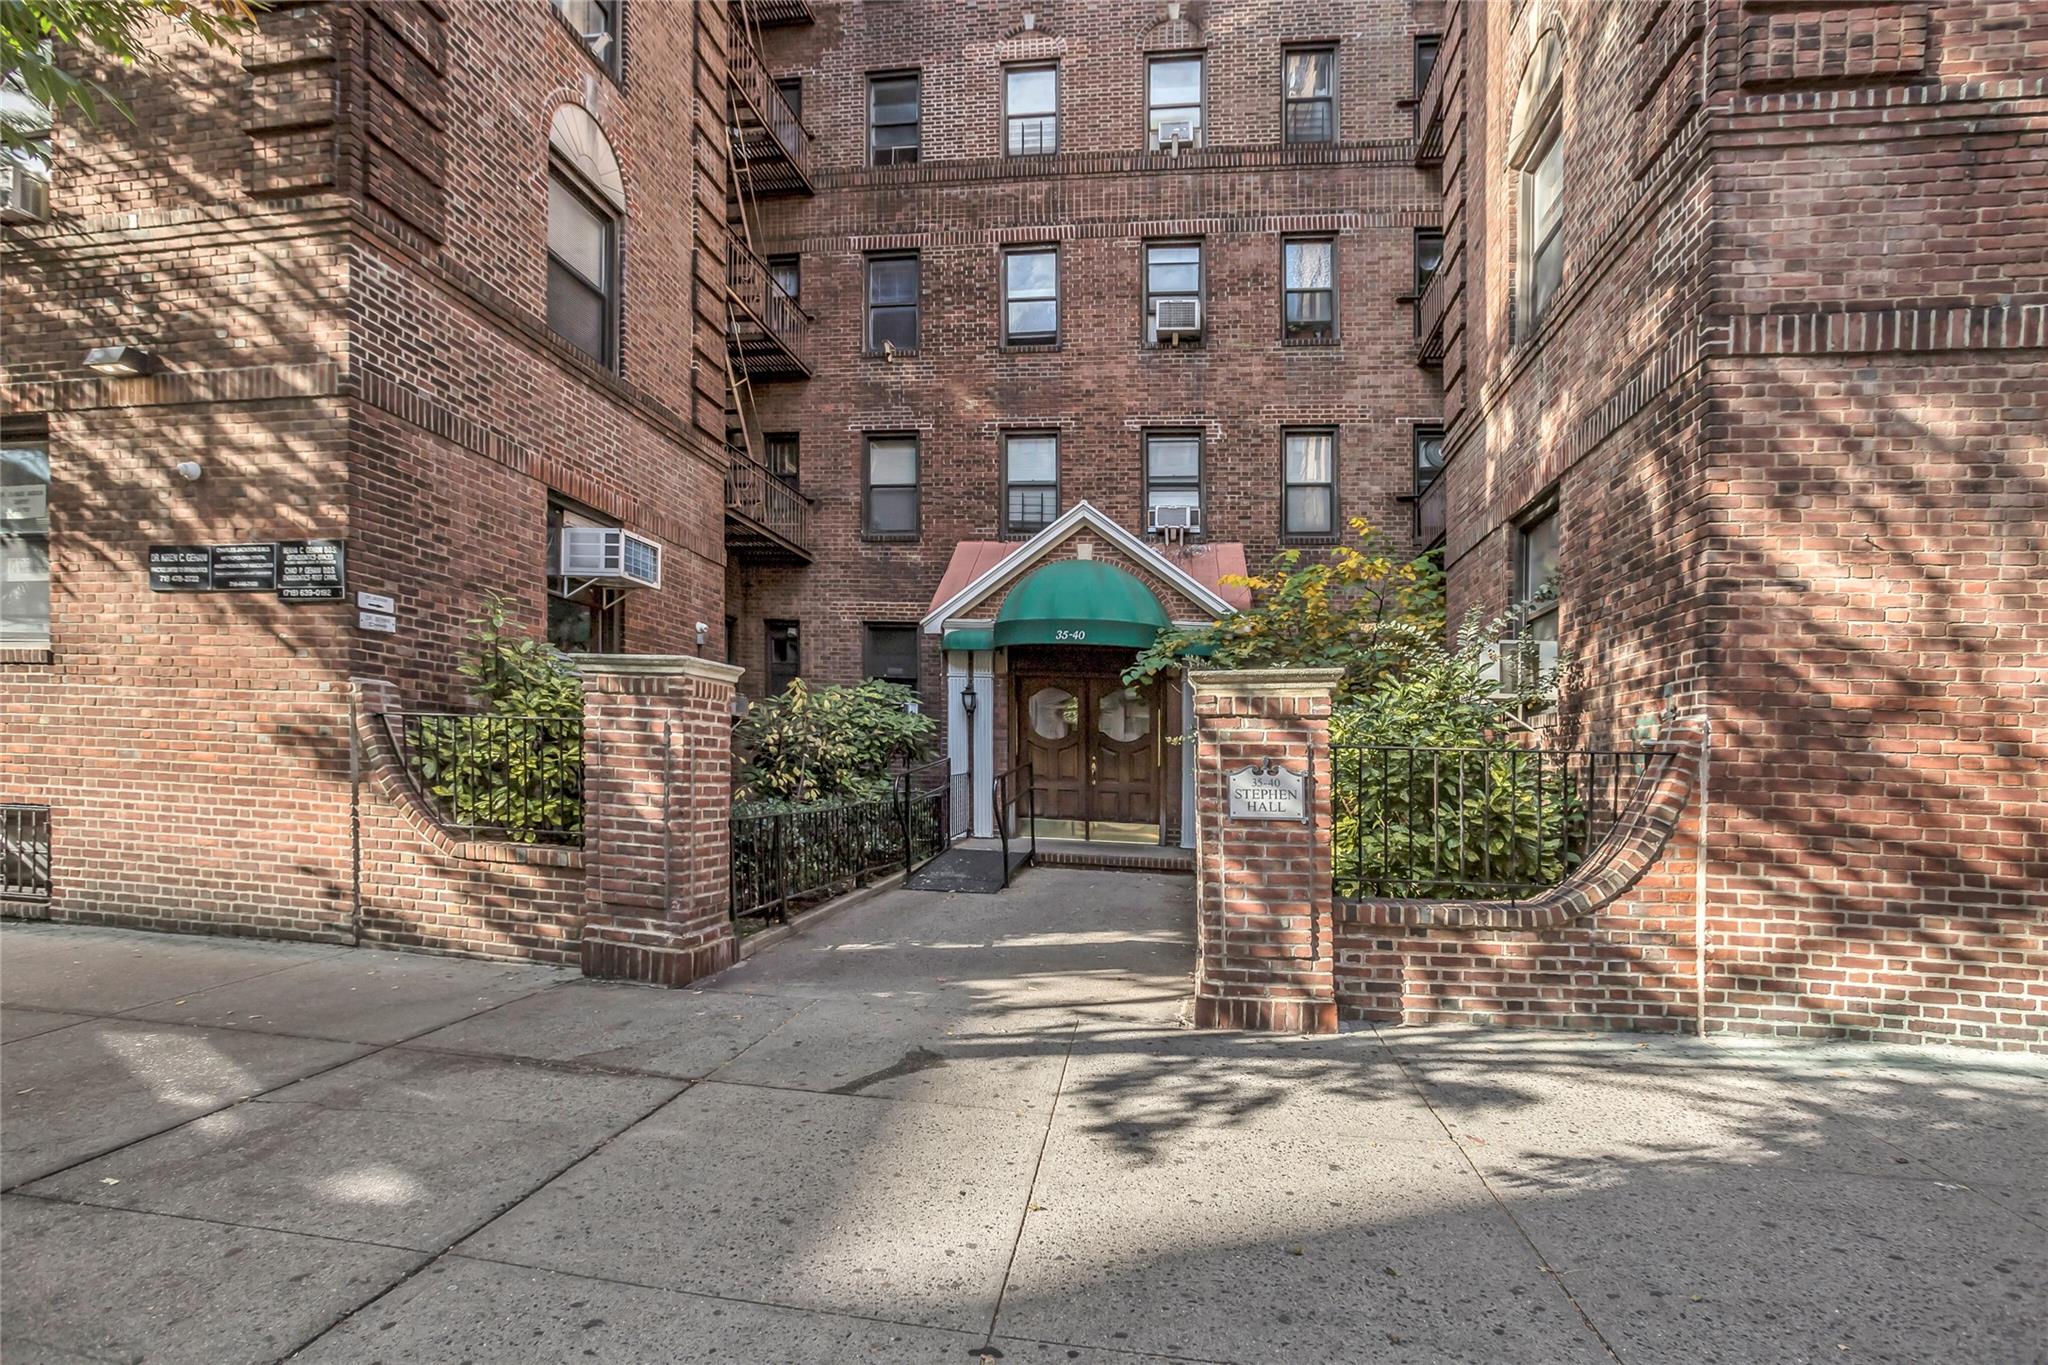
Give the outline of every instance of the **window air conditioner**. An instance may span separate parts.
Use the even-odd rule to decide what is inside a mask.
[[[1160,122],[1158,129],[1158,147],[1163,150],[1178,144],[1192,146],[1195,140],[1195,125],[1189,120]]]
[[[1199,533],[1202,527],[1201,508],[1193,506],[1159,506],[1151,510],[1149,528],[1153,532],[1176,531]]]
[[[1202,329],[1202,304],[1198,296],[1160,298],[1155,301],[1155,328],[1159,337],[1199,335]]]
[[[558,572],[561,578],[620,588],[643,587],[660,588],[662,547],[656,542],[622,529],[566,526],[560,529],[558,544]]]
[[[29,166],[0,156],[0,222],[45,222],[49,215],[49,183],[47,178]]]
[[[1493,686],[1496,696],[1536,690],[1545,678],[1554,674],[1558,666],[1559,646],[1556,640],[1526,640],[1510,639],[1486,647],[1479,679]]]

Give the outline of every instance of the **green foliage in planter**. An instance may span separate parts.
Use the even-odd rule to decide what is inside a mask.
[[[425,786],[453,824],[497,830],[520,842],[573,837],[581,833],[583,813],[582,692],[568,656],[509,622],[505,600],[491,594],[471,625],[458,671],[469,682],[476,715],[407,717],[405,742]]]
[[[769,802],[797,806],[838,799],[877,796],[890,790],[892,764],[918,761],[928,754],[936,727],[931,718],[908,709],[915,694],[900,685],[873,680],[854,686],[809,687],[798,679],[779,695],[756,701],[734,732],[737,749],[747,757],[739,781],[738,804],[754,810]]]
[[[1339,895],[1360,895],[1382,884],[1392,894],[1425,898],[1468,895],[1465,884],[1477,880],[1543,887],[1562,881],[1582,854],[1589,809],[1576,775],[1554,756],[1538,759],[1515,739],[1526,711],[1548,699],[1558,683],[1558,670],[1528,680],[1528,691],[1506,691],[1484,675],[1508,635],[1511,617],[1488,622],[1469,621],[1451,647],[1430,641],[1407,650],[1402,667],[1384,674],[1367,693],[1338,708],[1332,717],[1335,880]]]

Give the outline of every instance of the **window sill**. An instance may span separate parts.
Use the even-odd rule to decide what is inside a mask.
[[[893,533],[863,532],[860,538],[864,543],[891,544],[915,543],[921,540],[921,532]]]
[[[0,665],[49,665],[54,663],[54,652],[50,644],[38,645],[18,645],[0,646]]]
[[[1004,341],[999,346],[999,354],[1010,354],[1058,353],[1064,349],[1062,342],[1056,339],[1045,341]]]
[[[1333,350],[1341,347],[1341,338],[1333,335],[1326,337],[1315,336],[1303,337],[1282,337],[1281,342],[1282,349],[1303,350]]]
[[[899,348],[892,353],[876,350],[864,350],[860,352],[861,359],[891,361],[916,358],[920,355],[920,351],[916,349],[905,349]]]
[[[1154,342],[1141,344],[1141,350],[1150,353],[1168,354],[1179,353],[1199,353],[1205,349],[1203,341],[1184,341],[1178,344],[1160,343]]]
[[[1339,537],[1333,533],[1304,534],[1282,533],[1281,544],[1286,547],[1312,548],[1333,546],[1339,543]]]

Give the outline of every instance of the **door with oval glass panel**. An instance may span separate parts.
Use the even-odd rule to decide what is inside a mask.
[[[1155,842],[1159,839],[1161,757],[1157,689],[1125,687],[1116,677],[1022,677],[1017,682],[1016,758],[1032,765],[1042,835]]]

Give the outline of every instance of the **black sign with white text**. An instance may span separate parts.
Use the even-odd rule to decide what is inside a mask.
[[[273,591],[277,585],[277,547],[275,542],[210,546],[211,586],[214,591]]]
[[[211,545],[150,545],[147,550],[148,584],[153,592],[274,592],[279,600],[290,603],[329,602],[346,600],[346,543],[338,539]]]
[[[147,558],[149,585],[152,591],[207,591],[211,589],[210,551],[206,546],[153,545],[148,548]]]
[[[289,602],[340,601],[346,598],[344,543],[339,540],[281,541],[278,546],[278,569],[277,592],[279,599]]]

